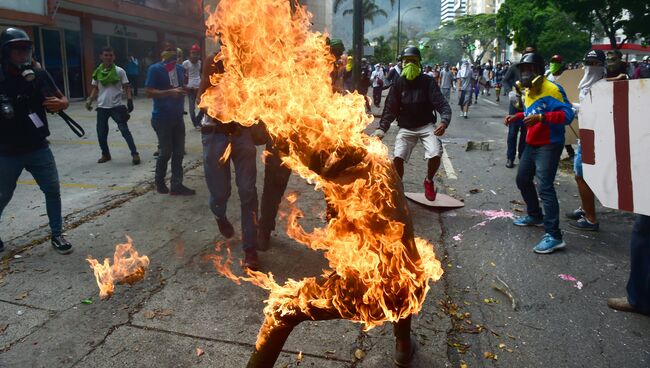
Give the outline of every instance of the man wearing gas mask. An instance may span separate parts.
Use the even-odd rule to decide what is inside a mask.
[[[430,201],[435,201],[436,195],[433,179],[439,167],[443,149],[438,137],[444,134],[451,121],[451,109],[434,78],[422,73],[421,68],[421,57],[420,50],[416,47],[407,47],[401,57],[403,67],[401,75],[390,89],[379,126],[373,135],[382,139],[389,128],[392,122],[397,119],[399,128],[395,142],[394,159],[394,165],[398,174],[403,178],[404,170],[404,162],[408,161],[413,150],[418,141],[423,142],[427,164],[427,172],[424,182],[425,197]],[[436,117],[434,112],[439,112],[441,123],[436,127]]]
[[[527,144],[521,157],[516,180],[518,186],[527,205],[527,215],[514,220],[514,226],[544,226],[545,234],[540,241],[533,249],[536,253],[546,254],[565,247],[559,227],[559,206],[554,185],[554,181],[564,144],[565,125],[571,124],[575,113],[561,86],[547,80],[544,76],[544,61],[541,55],[534,53],[525,53],[517,67],[520,73],[520,87],[524,92],[524,111],[505,117],[505,124],[523,124],[527,129],[526,142]],[[536,177],[539,185],[539,195],[542,199],[544,210],[539,205],[537,190],[533,181]]]
[[[47,140],[49,133],[46,112],[58,112],[68,108],[68,101],[55,85],[50,76],[32,60],[33,43],[23,30],[16,28],[8,28],[0,34],[0,56],[1,62],[0,79],[0,216],[12,197],[19,177],[24,169],[30,172],[45,195],[47,213],[52,234],[51,242],[56,251],[62,254],[72,253],[72,245],[63,237],[59,178],[55,161]],[[0,239],[0,252],[5,247]]]

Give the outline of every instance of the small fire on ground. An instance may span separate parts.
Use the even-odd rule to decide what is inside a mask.
[[[145,255],[140,256],[136,249],[132,246],[132,239],[126,235],[127,243],[117,245],[114,254],[113,261],[113,265],[111,265],[108,258],[104,259],[103,263],[100,263],[95,259],[90,256],[86,258],[94,272],[95,277],[100,290],[100,297],[103,301],[113,296],[115,284],[126,284],[131,285],[142,280],[148,267],[150,262],[149,258]]]

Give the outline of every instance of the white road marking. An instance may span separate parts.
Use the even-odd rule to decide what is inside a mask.
[[[499,106],[499,104],[497,104],[497,103],[490,100],[485,99],[481,99],[481,101],[484,101],[495,106]]]
[[[442,163],[446,174],[448,179],[457,179],[457,177],[450,159],[447,153],[446,146],[447,145],[443,145]]]

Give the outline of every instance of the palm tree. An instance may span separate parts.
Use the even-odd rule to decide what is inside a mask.
[[[334,13],[337,13],[341,4],[347,1],[348,0],[335,0],[334,5]],[[374,7],[377,9],[382,10],[385,15],[385,11],[377,6],[376,5],[374,0],[364,0],[364,10],[368,8],[368,5],[365,3],[371,3],[376,6]],[[390,0],[391,6],[393,8],[396,0]],[[347,10],[342,14],[346,15],[346,13],[350,10]],[[368,20],[370,19],[365,19]]]
[[[376,16],[380,15],[386,18],[388,17],[387,12],[379,7],[375,4],[374,0],[363,0],[363,17],[365,21],[369,21],[370,23],[374,24],[374,20]],[[350,15],[354,13],[354,9],[348,9],[341,13],[345,16]]]

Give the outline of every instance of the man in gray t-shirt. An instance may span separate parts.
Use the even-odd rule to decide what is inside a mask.
[[[458,74],[458,89],[460,93],[459,104],[461,108],[464,118],[467,119],[468,118],[467,114],[470,106],[472,102],[472,94],[474,85],[473,80],[471,67],[468,61],[464,61]]]
[[[446,100],[449,102],[450,98],[450,93],[452,86],[453,75],[449,68],[449,63],[445,62],[442,69],[440,73],[440,85],[441,91]]]

